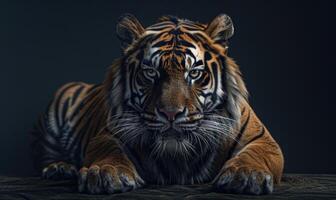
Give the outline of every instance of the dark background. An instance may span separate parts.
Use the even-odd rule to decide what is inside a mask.
[[[0,175],[31,175],[33,171],[29,150],[28,133],[40,112],[44,110],[54,91],[61,85],[70,81],[84,81],[96,84],[103,79],[106,69],[120,54],[119,43],[115,34],[116,19],[125,12],[134,13],[145,26],[151,25],[160,15],[171,14],[203,22],[208,22],[219,13],[225,13],[232,17],[236,32],[230,43],[230,56],[234,58],[241,67],[250,95],[250,101],[255,111],[282,147],[285,157],[285,172],[306,173],[336,173],[335,144],[335,126],[334,89],[335,47],[332,41],[336,35],[332,31],[335,22],[330,1],[257,1],[220,0],[186,1],[181,0],[157,1],[70,1],[12,1],[0,2],[0,92]]]

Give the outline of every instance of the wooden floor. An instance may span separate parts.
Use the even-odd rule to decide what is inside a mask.
[[[148,186],[144,188],[136,190],[132,192],[109,195],[97,195],[81,194],[77,192],[76,182],[66,181],[48,181],[35,177],[28,178],[6,177],[0,177],[0,199],[4,199],[8,200],[15,199],[39,199],[43,200],[54,199],[81,199],[94,200],[121,199],[186,199],[226,199],[230,200],[239,199],[270,199],[274,200],[281,199],[298,199],[296,200],[310,199],[314,200],[319,199],[336,199],[336,175],[320,175],[298,174],[285,174],[281,185],[276,187],[274,194],[261,196],[241,195],[217,193],[213,191],[210,185],[177,186],[179,185],[161,187],[155,186]]]

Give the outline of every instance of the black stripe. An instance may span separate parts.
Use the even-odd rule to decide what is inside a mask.
[[[204,59],[206,64],[208,60],[211,60],[212,56],[211,55],[207,50],[204,54]]]
[[[78,85],[78,83],[73,83],[64,88],[63,89],[57,97],[56,96],[55,104],[54,108],[53,108],[55,112],[55,117],[54,115],[56,122],[56,123],[58,127],[58,129],[61,125],[58,117],[58,109],[60,105],[60,101],[64,95],[66,91],[70,89],[70,88],[76,86],[74,85]]]
[[[40,119],[38,125],[39,130],[42,135],[43,133],[43,136],[41,136],[39,142],[41,146],[41,147],[44,151],[48,151],[47,147],[48,148],[52,149],[53,152],[58,153],[60,154],[61,150],[60,146],[57,146],[57,143],[58,144],[56,140],[55,135],[51,134],[50,126],[47,119],[47,117],[46,115]],[[49,152],[50,154],[50,151]]]
[[[185,40],[180,40],[179,39],[178,44],[184,46],[191,48],[196,48],[195,45]]]
[[[169,41],[160,41],[156,43],[151,47],[161,47],[167,45],[168,45]]]
[[[256,140],[262,137],[265,133],[265,127],[263,126],[261,130],[258,135],[257,135],[245,144],[245,146],[246,146]]]
[[[81,148],[80,151],[82,152],[86,152],[86,147],[87,147],[90,140],[91,137],[92,139],[92,134],[98,134],[98,133],[93,131],[91,125],[92,127],[92,121],[93,123],[92,117],[96,117],[97,110],[93,109],[92,108],[92,113],[90,113],[90,119],[85,122],[85,126],[80,129],[85,131],[86,132],[82,132],[76,135],[74,142],[76,143],[71,146],[74,147],[78,147],[79,144],[82,144],[80,148]],[[95,108],[99,110],[100,109],[99,107],[101,104],[101,100],[104,98],[102,98],[95,104],[94,105]],[[102,113],[100,117],[103,119],[94,119],[99,121],[106,120],[106,118],[104,114],[103,115]],[[83,137],[87,134],[88,134],[87,139],[86,141],[83,141]],[[100,130],[101,126],[97,127],[96,126],[96,130],[98,127]],[[83,143],[83,142],[85,142],[84,146]],[[96,110],[96,114],[95,112]],[[99,126],[99,123],[98,124]],[[82,149],[83,148],[85,149]]]
[[[72,98],[72,104],[73,106],[76,101],[78,97],[84,88],[86,86],[80,86],[75,92]]]
[[[200,41],[199,39],[195,37],[195,34],[191,34],[191,33],[186,32],[184,33],[194,41]],[[202,42],[203,41],[201,41],[201,42]]]
[[[230,150],[228,156],[229,154],[229,158],[231,158],[235,149],[243,134],[244,133],[248,123],[249,123],[250,118],[251,114],[249,111],[248,116],[246,120],[242,126],[241,127],[240,131],[235,140],[233,146]]]
[[[86,96],[81,102],[75,109],[75,111],[73,111],[71,116],[69,118],[70,121],[72,121],[74,117],[78,115],[78,114],[82,109],[82,108],[86,106],[86,103],[92,99],[96,94],[100,92],[100,90],[96,88],[101,85],[96,85],[94,86],[87,91],[88,94]]]
[[[61,116],[62,114],[62,126],[64,126],[64,123],[66,115],[69,105],[69,100],[70,100],[68,97],[67,99],[63,105],[62,111]]]
[[[86,109],[85,111],[80,117],[77,121],[74,127],[73,126],[71,132],[72,134],[78,130],[80,131],[85,130],[83,131],[88,131],[88,129],[83,127],[79,129],[78,127],[84,123],[86,128],[87,127],[89,123],[90,124],[92,120],[91,119],[95,116],[91,113],[94,113],[95,109],[96,109],[101,105],[101,101],[105,99],[102,97],[99,98],[99,94],[93,96],[89,99],[95,98],[91,103],[90,105],[84,104],[84,105]],[[83,135],[83,133],[82,132],[75,134],[75,139],[72,141],[76,141],[78,137],[78,135]],[[85,119],[87,120],[84,120]]]
[[[202,60],[197,61],[194,65],[194,67],[205,65],[204,64]]]
[[[196,56],[194,55],[190,49],[185,49],[185,54],[187,54],[191,56],[194,60],[197,60]]]
[[[217,63],[213,62],[212,64],[211,62],[211,66],[213,74],[211,74],[214,78],[216,80],[212,81],[214,82],[214,93],[216,94],[218,93],[216,93],[218,88],[218,84],[222,84],[220,83],[218,83],[218,72],[219,74],[218,70],[218,66]],[[215,102],[214,98],[213,101]],[[216,96],[217,98],[217,95]]]

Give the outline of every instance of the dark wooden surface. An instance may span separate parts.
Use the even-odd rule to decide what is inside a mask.
[[[230,200],[241,199],[298,199],[296,200],[309,199],[315,200],[318,199],[336,199],[336,175],[285,174],[281,184],[275,188],[274,194],[261,196],[241,195],[218,193],[214,192],[210,185],[176,186],[178,185],[161,187],[155,186],[150,186],[130,192],[110,195],[97,195],[81,194],[77,192],[76,182],[68,181],[51,181],[43,180],[37,177],[26,178],[8,177],[0,176],[0,199],[5,199],[9,200],[14,199],[39,199],[43,200],[54,199],[77,199],[95,200],[122,199],[206,199],[226,199]]]

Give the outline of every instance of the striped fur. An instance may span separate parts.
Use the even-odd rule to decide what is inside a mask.
[[[32,146],[36,149],[33,153],[41,155],[36,155],[33,157],[39,161],[36,162],[38,169],[52,163],[59,161],[64,161],[75,164],[77,167],[81,166],[86,146],[90,139],[96,135],[100,130],[100,127],[104,127],[106,123],[106,118],[108,110],[102,88],[102,85],[91,85],[79,82],[72,83],[69,83],[63,86],[57,91],[53,100],[47,109],[47,111],[40,119],[35,132],[37,139]]]
[[[280,148],[248,104],[247,93],[239,68],[227,54],[228,47],[227,41],[233,34],[232,20],[227,15],[220,15],[207,25],[170,16],[161,17],[155,25],[144,28],[133,15],[124,15],[118,23],[117,32],[124,52],[122,58],[115,61],[109,70],[102,84],[96,85],[81,83],[69,83],[60,88],[45,113],[41,118],[35,132],[34,150],[36,163],[45,178],[61,178],[78,176],[80,191],[92,193],[112,193],[134,189],[144,184],[191,184],[212,182],[217,189],[228,192],[259,194],[272,192],[274,183],[280,182],[283,166],[283,158]]]

